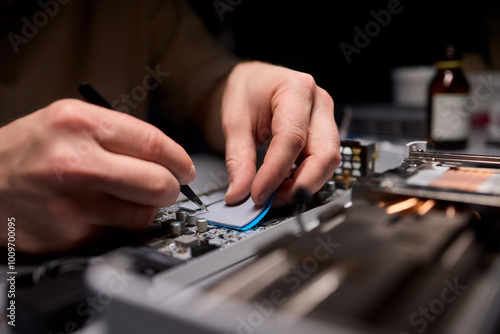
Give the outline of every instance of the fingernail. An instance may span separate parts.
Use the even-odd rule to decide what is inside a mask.
[[[194,181],[196,174],[196,170],[194,165],[192,165],[189,173],[189,177],[190,181],[188,182],[190,182]]]
[[[263,194],[259,196],[258,201],[259,201],[258,205],[262,206],[266,203],[270,196],[269,194],[265,193],[263,193]]]
[[[233,185],[232,181],[231,184],[230,182],[226,192],[225,196],[229,196],[232,190]]]

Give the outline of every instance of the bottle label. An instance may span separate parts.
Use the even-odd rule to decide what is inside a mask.
[[[469,114],[466,105],[467,93],[437,93],[432,96],[431,115],[431,137],[437,141],[451,141],[466,140],[469,132]]]

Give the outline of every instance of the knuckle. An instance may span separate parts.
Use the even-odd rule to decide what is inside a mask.
[[[64,146],[62,142],[58,141],[58,142],[53,143],[46,148],[43,153],[46,160],[52,163],[59,164],[64,164],[62,163],[67,161],[68,153]]]
[[[152,183],[148,187],[149,191],[153,198],[157,198],[161,202],[173,203],[177,198],[180,191],[180,187],[177,181],[174,182],[173,178],[166,172],[152,179]]]
[[[286,139],[291,148],[293,152],[299,152],[305,147],[306,143],[307,134],[306,131],[298,127],[293,127],[288,130],[286,134]]]
[[[56,141],[47,146],[44,150],[43,154],[46,168],[44,173],[49,173],[61,176],[64,175],[64,179],[68,181],[71,180],[76,181],[87,182],[99,178],[100,174],[98,168],[93,168],[93,164],[89,160],[89,156],[94,148],[92,147],[90,142],[79,142],[89,146],[83,152],[82,145],[73,144],[63,141]]]
[[[333,111],[334,109],[334,101],[330,94],[324,89],[323,88],[319,88],[317,93],[319,98],[325,103],[327,108]]]
[[[339,149],[332,145],[324,149],[323,154],[323,159],[320,160],[320,164],[321,164],[320,168],[325,171],[325,173],[328,177],[332,177],[331,176],[339,164],[341,159],[341,155]]]
[[[159,175],[156,177],[151,179],[151,183],[148,188],[151,195],[155,198],[161,198],[168,191],[170,187],[170,183],[168,177],[164,175]]]
[[[246,118],[248,115],[243,115],[237,111],[232,113],[227,113],[223,115],[221,124],[223,132],[226,136],[230,136],[232,137],[237,136],[243,131],[245,131],[246,125],[242,120],[242,116]]]
[[[165,197],[166,204],[169,205],[175,202],[179,195],[180,191],[180,185],[176,182],[169,182],[165,189],[164,187]]]
[[[150,161],[157,162],[162,154],[164,146],[163,135],[159,130],[153,127],[150,127],[146,135],[143,145],[142,150],[143,158]]]
[[[341,161],[341,155],[340,151],[338,147],[337,146],[334,150],[333,157],[333,164],[335,169],[340,163]]]
[[[307,73],[299,72],[298,72],[295,76],[294,80],[304,88],[312,92],[316,89],[316,83],[313,76]]]
[[[286,179],[289,176],[290,172],[290,168],[283,166],[283,168],[276,168],[275,173],[277,179],[282,180]]]
[[[291,71],[288,76],[284,76],[282,81],[272,99],[273,111],[280,101],[292,97],[300,104],[312,104],[314,100],[317,89],[316,83],[314,79],[310,74]]]
[[[72,128],[78,128],[82,127],[85,123],[84,115],[81,111],[82,103],[81,101],[74,99],[64,99],[53,102],[46,109],[47,114],[48,112],[47,118],[53,125],[57,127]]]
[[[226,155],[225,163],[228,169],[237,167],[237,159],[235,157]]]
[[[51,167],[55,168],[64,169],[65,172],[71,171],[74,172],[77,167],[81,164],[82,160],[80,156],[71,150],[70,146],[62,141],[58,141],[49,145],[45,148],[44,152],[44,156],[45,160]]]
[[[293,90],[294,88],[301,96],[301,98],[310,101],[312,101],[314,98],[317,86],[315,81],[312,75],[305,73],[300,72],[296,72],[290,79],[290,83]]]

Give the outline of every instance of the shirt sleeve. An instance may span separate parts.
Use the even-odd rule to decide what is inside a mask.
[[[151,57],[150,68],[168,73],[158,89],[152,95],[152,105],[166,112],[171,120],[178,124],[187,118],[204,95],[221,79],[228,74],[240,60],[224,49],[206,29],[202,21],[191,9],[188,4],[181,0],[159,1],[157,5],[157,9],[151,14],[149,50]]]

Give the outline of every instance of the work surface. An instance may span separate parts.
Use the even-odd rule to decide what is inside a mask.
[[[227,185],[228,177],[223,160],[219,157],[203,155],[193,156],[193,160],[197,169],[197,176],[192,185],[193,190],[199,194],[211,192],[217,189],[222,189]],[[382,172],[388,169],[398,166],[406,157],[406,141],[395,142],[381,141],[378,144],[378,155],[375,166],[376,172]],[[494,148],[487,148],[484,144],[485,136],[483,131],[473,131],[471,135],[471,141],[469,147],[462,152],[473,154],[484,154],[497,156],[500,155],[500,149]],[[203,271],[209,269],[206,261],[205,266],[193,266],[177,277],[181,282],[186,273],[191,277],[198,275]],[[96,322],[89,327],[85,328],[81,333],[106,333],[100,322]],[[213,277],[223,276],[225,272],[229,272],[237,268],[240,265],[239,260],[234,260],[233,268],[228,267]],[[265,234],[254,236],[255,241],[261,238],[262,242],[257,245],[263,244],[265,240],[270,240],[268,230]],[[295,233],[298,232],[297,226],[288,224],[293,229],[287,230],[284,227],[282,232],[273,236],[277,236],[287,231]],[[5,271],[3,267],[0,288],[5,291]],[[246,249],[248,250],[255,251],[257,244]],[[0,333],[6,333],[7,327],[1,327]],[[179,200],[185,199],[180,195]],[[0,305],[2,309],[5,309],[4,305]],[[275,228],[273,234],[279,229]],[[1,302],[4,303],[5,299],[2,298]],[[313,215],[309,219],[314,220]],[[228,257],[225,261],[231,261]],[[141,321],[138,317],[137,321]]]
[[[377,158],[390,157],[395,160],[388,172],[370,175],[357,181],[352,187],[352,203],[342,202],[342,196],[316,209],[327,208],[321,215],[315,217],[312,210],[301,216],[304,222],[317,222],[317,227],[297,236],[297,219],[292,217],[271,228],[174,269],[160,273],[151,280],[138,275],[135,283],[110,306],[110,333],[153,332],[166,326],[174,332],[215,333],[219,332],[298,333],[407,333],[420,332],[426,328],[428,333],[496,333],[492,326],[500,311],[500,278],[498,203],[498,182],[500,159],[493,157],[476,158],[465,155],[430,152],[423,148],[406,155],[404,145],[380,143]],[[99,291],[114,273],[127,268],[119,258],[92,270],[92,284]],[[479,174],[493,182],[495,187],[476,191],[477,183],[468,181]],[[415,181],[413,177],[429,173],[445,186],[439,187]],[[428,304],[435,320],[427,320],[421,311]],[[144,316],[156,325],[148,329],[143,327]],[[448,298],[450,289],[455,293],[453,300]]]

